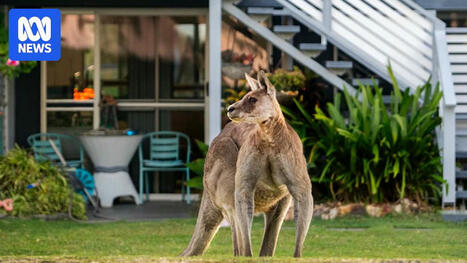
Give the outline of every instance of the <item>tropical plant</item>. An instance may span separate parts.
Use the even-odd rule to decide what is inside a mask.
[[[63,172],[55,166],[53,166],[48,162],[36,162],[33,156],[27,150],[17,147],[4,156],[0,156],[0,200],[11,198],[14,202],[14,206],[13,210],[7,213],[13,216],[50,215],[61,213],[67,213],[70,205],[70,199],[72,199],[72,215],[76,218],[85,219],[85,204],[81,195],[73,192]],[[5,210],[0,209],[0,213],[6,214]]]
[[[203,156],[202,158],[198,158],[187,164],[187,167],[198,176],[192,178],[186,182],[187,186],[202,190],[203,188],[203,181],[204,165],[209,146],[203,142],[196,139],[196,143]]]
[[[341,105],[341,94],[335,94],[334,103],[327,103],[327,113],[317,107],[315,116],[310,115],[297,100],[295,103],[300,114],[296,114],[289,109],[283,108],[285,114],[302,139],[305,147],[313,182],[326,184],[333,199],[338,200],[375,202],[394,201],[407,197],[420,202],[426,201],[428,196],[439,197],[441,192],[440,185],[444,183],[439,152],[435,139],[435,128],[442,122],[438,114],[438,105],[442,95],[438,85],[432,87],[429,80],[422,86],[417,88],[413,94],[409,93],[409,88],[402,92],[399,87],[390,67],[387,67],[393,83],[389,108],[383,102],[382,89],[375,85],[374,90],[367,86],[360,85],[357,94],[351,96],[346,88],[344,92],[344,105]],[[347,109],[347,114],[341,113],[342,109]]]

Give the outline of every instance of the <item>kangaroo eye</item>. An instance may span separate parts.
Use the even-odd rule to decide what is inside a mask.
[[[258,100],[256,98],[252,97],[250,97],[249,100],[250,103],[254,103]]]

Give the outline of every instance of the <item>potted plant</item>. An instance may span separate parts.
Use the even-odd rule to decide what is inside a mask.
[[[292,71],[288,71],[284,69],[277,69],[273,72],[267,74],[267,76],[278,92],[277,92],[276,96],[280,104],[286,104],[292,101],[292,98],[297,96],[300,90],[305,89],[305,84],[306,78],[302,71],[295,65]]]

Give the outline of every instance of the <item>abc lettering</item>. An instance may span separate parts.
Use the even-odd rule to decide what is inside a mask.
[[[28,19],[23,16],[18,19],[18,40],[22,42],[26,41],[30,41],[35,42],[40,40],[45,41],[49,41],[51,38],[51,19],[46,16],[42,18],[42,20],[35,16]],[[18,43],[18,53],[49,53],[52,51],[50,43]],[[32,29],[35,24],[37,30],[34,34]]]
[[[31,8],[17,9],[13,8],[8,11],[8,25],[9,29],[8,34],[9,44],[8,55],[12,60],[25,61],[59,61],[61,54],[61,19],[60,10],[56,9],[51,9],[41,8],[37,9]]]

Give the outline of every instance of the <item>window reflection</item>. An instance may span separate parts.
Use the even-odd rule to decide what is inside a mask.
[[[155,87],[155,29],[156,17],[124,16],[103,16],[101,19],[102,23],[100,32],[101,58],[101,90],[104,95],[110,95],[118,99],[155,99]]]
[[[78,134],[82,131],[86,131],[92,128],[93,119],[92,118],[92,111],[67,111],[63,112],[53,111],[47,113],[47,128],[49,132],[69,131],[69,132]]]
[[[167,37],[159,40],[159,52],[160,62],[159,66],[160,84],[160,98],[164,99],[169,98],[181,98],[202,99],[204,96],[204,74],[205,70],[204,55],[206,29],[206,25],[204,19],[196,17],[161,17],[159,20],[159,34]]]
[[[180,99],[204,99],[204,50],[206,30],[204,19],[197,17],[172,17],[166,16],[158,17],[136,16],[103,16],[101,30],[101,81],[102,94],[111,95],[118,99],[155,99],[156,84],[159,84],[159,97],[163,99],[175,98]]]
[[[79,94],[86,89],[88,95],[92,93],[93,85],[93,68],[94,22],[94,15],[71,15],[62,15],[61,28],[61,60],[47,63],[47,95],[48,99],[89,99],[89,97],[81,96],[78,97],[74,94]]]

